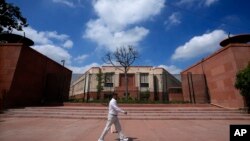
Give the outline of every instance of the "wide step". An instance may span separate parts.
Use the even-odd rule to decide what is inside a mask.
[[[250,115],[240,111],[236,110],[231,110],[215,107],[152,107],[154,108],[146,107],[123,107],[124,110],[128,111],[128,115],[120,114],[119,118],[123,120],[250,120]],[[108,110],[106,107],[71,107],[60,107],[28,107],[20,109],[10,109],[6,111],[2,114],[0,114],[0,117],[11,117],[42,118],[54,118],[77,119],[106,119]]]

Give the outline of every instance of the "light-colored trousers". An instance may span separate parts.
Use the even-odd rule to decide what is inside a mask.
[[[126,136],[122,133],[121,128],[121,127],[118,117],[110,114],[108,114],[108,120],[104,129],[99,139],[104,140],[104,138],[110,129],[112,124],[114,124],[116,129],[118,132],[119,137],[120,139],[124,139],[125,137]]]
[[[115,128],[114,124],[112,124],[111,129],[111,133],[113,133],[117,132]]]

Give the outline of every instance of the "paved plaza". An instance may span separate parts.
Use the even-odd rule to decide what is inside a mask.
[[[241,121],[237,120],[173,120],[121,120],[122,127],[124,132],[130,139],[130,141],[229,141],[229,124],[250,124],[250,120],[245,120]],[[104,120],[65,119],[35,118],[3,118],[0,122],[0,140],[3,141],[96,141],[100,135],[105,125],[106,121]],[[108,133],[106,137],[106,141],[114,141],[118,140],[118,139],[116,134]]]
[[[126,119],[123,115],[120,121],[124,132],[128,136],[131,141],[229,141],[229,124],[250,124],[249,115],[243,114],[242,118],[228,119],[208,119],[204,118],[198,119],[193,118],[187,119],[181,119],[177,117],[176,119],[169,118],[169,119],[164,118],[162,119],[155,120],[144,118],[138,119],[134,118]],[[10,116],[3,116],[6,114],[1,114],[0,118],[0,141],[97,141],[106,123],[105,118],[93,118],[95,119],[88,118],[46,117],[33,117],[31,116],[23,117],[10,113]],[[117,134],[109,132],[104,140],[109,141],[117,141],[118,138]],[[128,111],[136,115],[133,111],[135,111],[139,108],[128,109]],[[67,114],[64,110],[64,114]],[[228,114],[222,114],[227,116]]]

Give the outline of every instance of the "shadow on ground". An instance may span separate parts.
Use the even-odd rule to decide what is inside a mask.
[[[138,138],[132,137],[127,137],[130,139],[127,141],[138,141]],[[116,140],[119,141],[121,140],[117,138]]]

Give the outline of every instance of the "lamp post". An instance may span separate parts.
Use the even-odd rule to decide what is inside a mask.
[[[65,63],[65,60],[61,60],[63,67]]]

